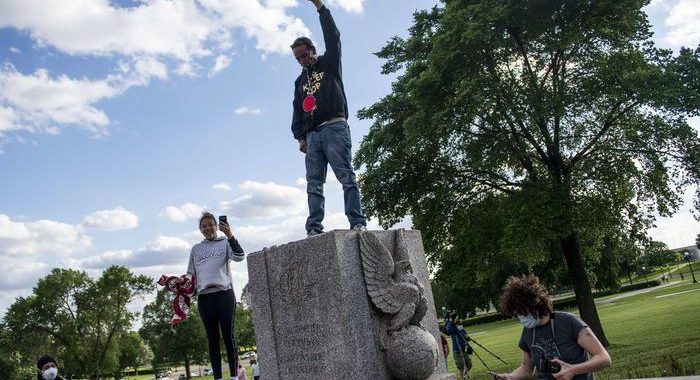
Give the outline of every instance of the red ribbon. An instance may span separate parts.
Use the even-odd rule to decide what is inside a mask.
[[[191,297],[195,294],[196,286],[196,277],[192,275],[187,274],[180,276],[174,276],[162,275],[158,282],[158,284],[175,293],[172,303],[174,314],[171,321],[171,326],[173,327],[183,321],[187,316],[190,310]]]

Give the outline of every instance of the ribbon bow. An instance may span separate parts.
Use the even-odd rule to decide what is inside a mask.
[[[190,310],[191,297],[195,294],[196,286],[196,277],[192,275],[187,274],[180,276],[174,276],[162,275],[157,283],[175,294],[172,304],[174,314],[171,321],[171,328],[183,321],[187,316]]]

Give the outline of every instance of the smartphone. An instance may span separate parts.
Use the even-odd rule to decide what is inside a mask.
[[[227,221],[227,216],[225,215],[220,215],[219,218],[219,224],[228,224]]]

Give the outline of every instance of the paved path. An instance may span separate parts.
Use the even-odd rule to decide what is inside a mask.
[[[658,290],[669,286],[681,283],[681,281],[672,281],[674,282],[663,283],[660,285],[653,287],[641,289],[633,291],[626,292],[616,296],[602,300],[597,300],[594,302],[598,305],[603,305],[608,304],[620,299],[640,294]]]

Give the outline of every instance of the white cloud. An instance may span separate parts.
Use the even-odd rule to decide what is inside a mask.
[[[84,250],[91,246],[91,238],[84,233],[82,227],[48,220],[40,220],[32,222],[20,222],[11,220],[9,216],[0,213],[0,251],[4,254],[22,256],[33,259],[39,256],[43,257],[52,256],[64,257],[76,252]]]
[[[330,6],[337,6],[341,8],[350,13],[363,13],[363,4],[364,0],[328,0]]]
[[[691,210],[693,207],[693,200],[694,194],[693,189],[688,189],[683,195],[683,203],[676,214],[668,218],[662,218],[657,216],[656,227],[649,230],[649,235],[655,240],[666,243],[671,248],[677,248],[689,246],[695,244],[695,239],[700,230],[700,221],[695,220]]]
[[[220,202],[220,209],[223,211],[231,211],[233,216],[237,218],[266,219],[301,214],[305,212],[306,208],[306,194],[298,188],[276,184],[271,182],[265,183],[250,181],[246,181],[238,187],[244,194],[230,202]]]
[[[3,258],[3,276],[0,276],[0,289],[4,290],[30,288],[33,286],[37,279],[38,274],[49,272],[46,263],[29,260],[23,256],[8,256]]]
[[[21,127],[18,122],[20,117],[14,109],[0,106],[0,132],[5,131],[9,131],[21,129]],[[0,141],[2,138],[0,135]]]
[[[243,29],[247,36],[256,40],[258,49],[268,52],[286,52],[290,40],[297,36],[310,33],[300,19],[287,14],[287,9],[297,5],[296,1],[262,1],[258,0],[238,1],[210,0],[197,1],[179,0],[155,0],[139,2],[134,7],[119,7],[107,0],[73,0],[61,2],[61,7],[48,7],[42,0],[7,0],[0,3],[0,27],[12,27],[29,32],[33,39],[43,45],[51,45],[63,52],[74,55],[137,55],[168,56],[184,62],[201,57],[212,55],[212,50],[228,49],[233,45],[231,29]]]
[[[700,23],[697,22],[700,18],[700,5],[697,0],[679,0],[671,8],[665,22],[665,26],[670,30],[664,39],[675,46],[687,46],[693,48],[697,46],[700,41]]]
[[[169,70],[179,75],[195,76],[202,72],[204,60],[216,56],[215,63],[208,73],[214,75],[229,65],[237,29],[243,30],[245,37],[256,40],[256,47],[266,53],[289,54],[289,41],[300,35],[310,35],[310,31],[300,19],[289,14],[289,9],[298,5],[296,0],[258,0],[236,1],[214,0],[152,0],[135,2],[128,7],[120,7],[108,0],[69,0],[62,2],[60,7],[48,7],[42,0],[8,0],[0,2],[0,28],[12,28],[26,32],[39,47],[52,47],[63,53],[99,59],[116,57],[118,63],[112,74],[102,79],[74,78],[59,74],[53,78],[44,68],[32,74],[19,73],[8,63],[0,71],[0,143],[19,139],[18,132],[58,134],[64,126],[74,126],[91,131],[96,136],[107,136],[110,120],[106,113],[95,104],[120,95],[130,87],[147,85],[152,78],[167,79]],[[260,109],[250,109],[250,113],[260,113]]]
[[[297,6],[297,0],[269,0],[262,2],[258,0],[242,1],[216,0],[201,0],[200,4],[217,15],[222,25],[227,28],[234,29],[242,29],[247,36],[256,40],[256,48],[265,52],[289,53],[289,42],[301,35],[310,35],[310,31],[299,18],[288,15],[286,9]]]
[[[191,203],[186,203],[178,207],[176,206],[167,206],[162,215],[166,216],[170,220],[176,222],[183,222],[189,219],[195,219],[201,216],[202,211],[205,209],[205,206],[201,206],[197,204]]]
[[[17,72],[13,66],[6,64],[0,70],[0,100],[5,106],[3,111],[0,115],[0,130],[25,130],[36,133],[40,132],[57,134],[59,130],[58,125],[74,125],[92,131],[97,134],[107,134],[106,127],[110,121],[104,112],[94,107],[93,104],[116,95],[122,91],[117,84],[106,80],[73,79],[63,75],[54,78],[50,77],[48,71],[42,69],[38,70],[33,74],[27,75]]]
[[[3,264],[3,274],[0,278],[0,317],[17,296],[25,296],[31,293],[31,288],[36,283],[37,279],[47,274],[51,268],[59,266],[72,255],[85,250],[91,247],[91,238],[83,233],[82,227],[48,220],[40,220],[31,222],[15,221],[6,215],[0,213],[0,254]]]
[[[258,251],[265,247],[284,244],[294,241],[306,238],[305,223],[306,219],[306,215],[298,215],[289,217],[277,223],[261,225],[251,225],[234,228],[233,232],[246,252],[253,252]],[[342,212],[335,212],[326,214],[323,222],[325,231],[330,231],[338,229],[349,229],[348,221],[346,215]],[[399,228],[411,229],[411,223],[410,218],[408,218],[391,228]],[[375,230],[382,230],[374,219],[368,222],[368,229]]]
[[[138,268],[157,267],[181,264],[183,272],[186,269],[189,252],[191,248],[191,244],[181,238],[161,235],[157,237],[144,247],[134,250],[126,250],[106,251],[99,255],[86,258],[78,261],[81,267],[92,269],[103,269],[111,265],[118,265],[125,266],[129,268]]]
[[[183,59],[190,56],[208,54],[201,44],[212,31],[211,20],[197,6],[197,2],[181,0],[172,1],[158,0],[142,2],[137,7],[121,8],[112,6],[108,0],[74,0],[62,2],[60,7],[49,7],[41,0],[7,0],[0,3],[0,26],[9,26],[29,32],[32,37],[42,45],[50,45],[66,53],[76,55],[110,55],[114,54],[131,55],[137,54],[170,55]]]
[[[11,46],[10,48],[9,46],[9,51],[16,54],[21,54],[21,51],[17,48],[13,46]]]
[[[120,206],[111,210],[99,210],[85,217],[82,223],[84,227],[100,229],[111,231],[133,229],[138,227],[139,219],[137,215]]]
[[[249,114],[258,115],[262,112],[260,108],[250,108],[246,106],[245,106],[237,108],[234,112],[234,113],[238,115]]]
[[[261,250],[264,247],[269,247],[274,245],[278,245],[304,238],[307,234],[304,228],[306,217],[300,215],[288,218],[278,223],[263,225],[252,225],[235,228],[233,232],[246,252],[253,252]]]
[[[31,289],[32,283],[25,288],[17,289],[6,289],[0,288],[0,318],[4,318],[7,309],[11,304],[15,302],[16,298],[29,296],[31,293]]]
[[[227,67],[231,64],[231,59],[224,55],[220,55],[216,58],[214,67],[211,70],[209,74],[210,77],[214,76]]]
[[[215,190],[226,191],[231,191],[232,189],[230,185],[226,183],[218,183],[213,185],[212,184],[212,188]]]
[[[0,109],[0,131],[23,131],[31,133],[39,133],[58,134],[65,126],[73,126],[90,131],[96,136],[108,135],[109,118],[104,111],[96,107],[97,103],[118,96],[133,86],[146,86],[152,78],[167,79],[167,72],[164,64],[150,57],[136,57],[128,61],[122,61],[113,73],[102,79],[91,80],[86,78],[71,78],[65,75],[51,76],[47,70],[43,69],[36,70],[33,74],[24,74],[18,71],[10,64],[4,64],[0,70]],[[9,139],[1,136],[0,141]]]

